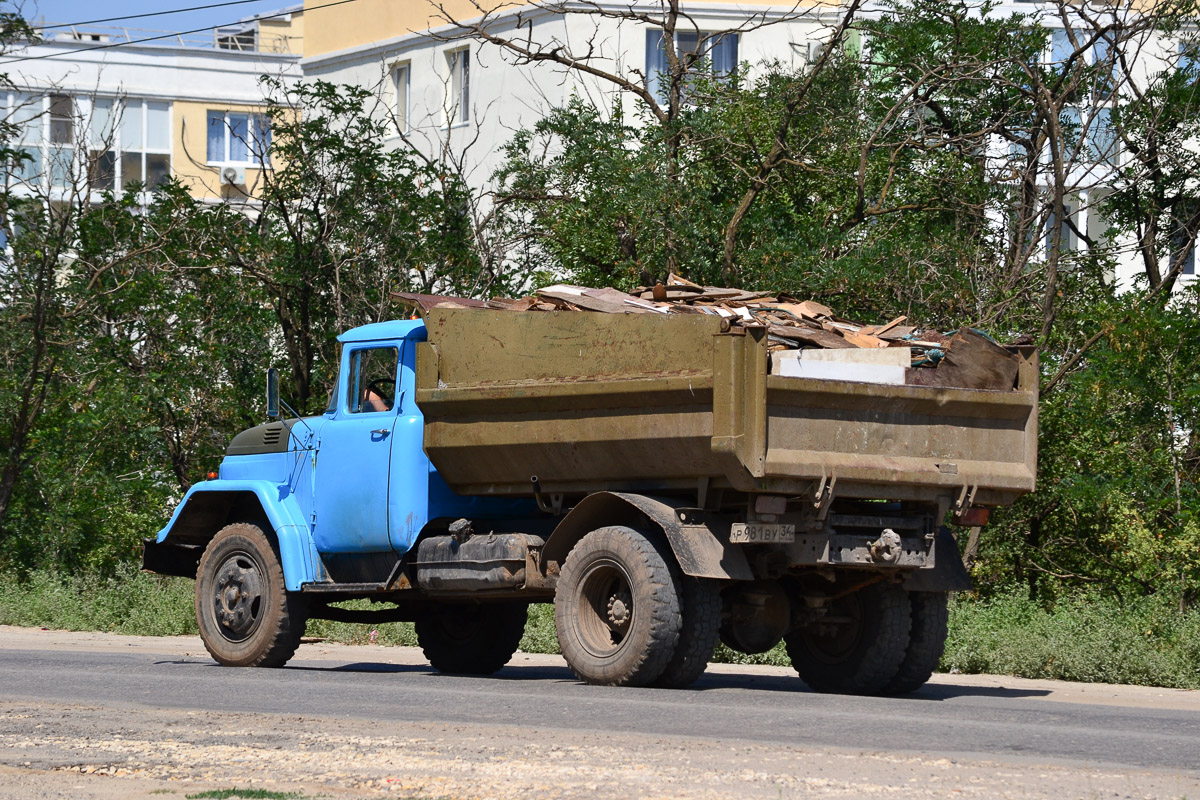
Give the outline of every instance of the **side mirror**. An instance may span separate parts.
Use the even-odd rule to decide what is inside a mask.
[[[266,389],[266,400],[267,408],[266,412],[268,418],[273,419],[280,417],[280,406],[279,379],[278,372],[274,367],[267,370]]]

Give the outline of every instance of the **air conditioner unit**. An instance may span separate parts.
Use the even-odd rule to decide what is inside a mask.
[[[228,166],[221,169],[221,181],[223,184],[236,185],[244,185],[246,180],[245,175],[245,169],[240,167]]]

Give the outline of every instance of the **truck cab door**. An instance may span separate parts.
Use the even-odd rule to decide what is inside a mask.
[[[313,536],[317,551],[324,553],[352,553],[383,552],[391,549],[388,527],[388,506],[391,454],[400,399],[399,385],[402,342],[346,343],[342,359],[336,403],[328,422],[323,426],[314,476],[314,511]]]

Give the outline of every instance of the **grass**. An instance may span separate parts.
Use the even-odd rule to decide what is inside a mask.
[[[950,632],[941,669],[969,673],[1007,674],[1023,677],[1200,689],[1200,610],[1182,614],[1166,600],[1146,598],[1122,604],[1108,597],[1082,595],[1062,600],[1048,609],[1016,592],[1001,592],[987,599],[959,598],[951,605]],[[85,576],[65,577],[37,571],[21,582],[12,576],[0,576],[0,624],[146,635],[196,634],[192,605],[194,582],[184,579],[164,578],[130,570],[108,579]],[[307,635],[351,644],[417,645],[415,634],[410,623],[391,623],[372,626],[312,620]],[[552,605],[534,604],[519,649],[531,653],[558,653]],[[716,662],[788,666],[782,646],[758,655],[739,654],[720,644],[713,658]]]
[[[1107,683],[1121,683],[1193,689],[1200,688],[1200,610],[1180,614],[1175,605],[1162,598],[1141,598],[1122,605],[1108,598],[1084,595],[1063,599],[1047,610],[1018,592],[1009,592],[981,601],[957,601],[951,605],[950,634],[941,668],[966,673],[1008,674],[1023,677]]]

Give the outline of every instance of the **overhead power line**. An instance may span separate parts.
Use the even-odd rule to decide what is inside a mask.
[[[230,1],[171,10],[127,15],[69,23],[35,26],[44,30],[67,28],[133,19],[138,19],[180,13],[261,2],[263,0],[228,0]]]
[[[204,32],[228,25],[204,26],[193,30],[168,33],[160,35],[98,45],[68,51],[48,53],[35,56],[9,57],[0,57],[0,65],[4,65],[76,55],[80,53],[111,49],[167,39]],[[332,2],[305,8],[305,12],[355,2],[355,0],[337,0]],[[280,12],[280,13],[258,16],[257,19],[269,19],[286,16],[293,12]],[[227,23],[231,25],[236,23]]]

